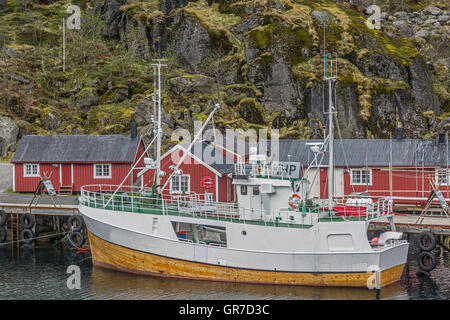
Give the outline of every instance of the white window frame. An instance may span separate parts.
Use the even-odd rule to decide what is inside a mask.
[[[24,177],[40,177],[40,165],[35,163],[27,163],[23,165],[23,173]],[[30,172],[28,175],[27,171],[27,167],[30,166],[31,166]],[[33,167],[36,166],[37,170],[37,172],[35,173],[33,173]]]
[[[175,175],[171,178],[170,183],[170,193],[173,194],[182,194],[183,192],[180,188],[178,190],[174,190],[173,187],[173,182],[174,178],[184,177],[188,177],[188,183],[187,185],[188,189],[189,190],[185,191],[185,194],[189,194],[190,192],[190,175],[188,174],[185,174],[181,175]],[[181,188],[181,183],[179,183],[179,185]]]
[[[436,185],[446,186],[450,185],[449,182],[450,172],[447,172],[446,181],[447,182],[439,184],[439,178],[440,172],[445,172],[448,170],[446,169],[436,169],[435,172],[435,179]]]
[[[360,168],[356,169],[350,169],[350,185],[372,185],[372,169],[363,168]],[[353,180],[353,176],[355,171],[368,171],[369,175],[369,182],[354,182]]]
[[[93,165],[93,173],[94,179],[111,179],[112,177],[112,168],[111,164],[105,163],[99,163]],[[104,166],[108,166],[109,170],[109,175],[107,176],[103,175],[103,172]],[[96,171],[97,166],[102,166],[101,172],[102,170],[102,175],[97,175],[97,169]]]

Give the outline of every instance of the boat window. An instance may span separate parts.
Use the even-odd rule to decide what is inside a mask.
[[[243,185],[241,187],[241,195],[247,195],[247,186]]]
[[[254,186],[256,187],[253,187],[253,195],[259,195],[260,191],[258,186]]]

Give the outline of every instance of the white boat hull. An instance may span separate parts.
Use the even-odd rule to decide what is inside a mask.
[[[242,227],[253,233],[260,233],[260,239],[270,238],[270,227],[277,233],[279,243],[285,243],[290,250],[267,250],[268,246],[263,246],[264,250],[250,249],[253,245],[242,245],[243,248],[224,247],[181,241],[176,236],[170,223],[178,218],[173,216],[119,212],[92,208],[80,205],[80,209],[89,232],[95,265],[133,272],[152,274],[154,270],[144,264],[147,259],[160,261],[159,265],[163,264],[164,258],[171,265],[177,261],[182,264],[193,264],[197,266],[206,266],[210,269],[225,268],[237,275],[233,277],[227,276],[220,277],[208,275],[202,276],[202,271],[195,270],[191,273],[175,272],[166,266],[158,275],[193,278],[201,278],[209,280],[290,284],[344,286],[366,286],[367,278],[377,269],[381,275],[386,274],[386,280],[381,279],[381,286],[397,281],[402,272],[408,252],[408,242],[375,250],[371,249],[355,251],[331,251],[319,250],[322,245],[303,244],[304,251],[292,251],[293,245],[286,243],[296,237],[300,242],[307,237],[311,240],[311,232],[318,234],[328,229],[325,222],[308,229],[271,227],[239,224],[230,222],[223,222],[228,232],[236,237],[235,227]],[[101,252],[103,250],[92,245],[101,242],[100,247],[125,252],[126,258],[109,260],[108,256],[113,257],[115,252]],[[143,255],[141,262],[135,261],[131,257],[137,255]],[[345,226],[345,222],[329,224]],[[341,280],[326,281],[330,277]],[[248,277],[248,272],[257,273]],[[355,223],[346,226],[354,228]],[[355,283],[351,282],[353,278],[358,279]],[[216,270],[215,274],[225,274]],[[153,226],[157,220],[157,227]],[[268,281],[265,276],[272,280]]]

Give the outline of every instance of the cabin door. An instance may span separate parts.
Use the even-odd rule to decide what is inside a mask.
[[[63,186],[71,186],[72,184],[72,175],[71,164],[62,164],[61,170],[62,178],[61,176],[61,181]]]

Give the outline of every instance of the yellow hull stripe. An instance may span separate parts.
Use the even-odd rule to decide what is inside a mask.
[[[116,245],[101,239],[89,232],[90,244],[94,266],[132,273],[162,277],[217,281],[249,283],[316,286],[345,287],[367,287],[367,279],[373,274],[369,273],[306,273],[271,271],[245,269],[206,264],[170,258],[143,252]],[[399,280],[404,268],[404,264],[380,272],[381,287],[386,286]]]

